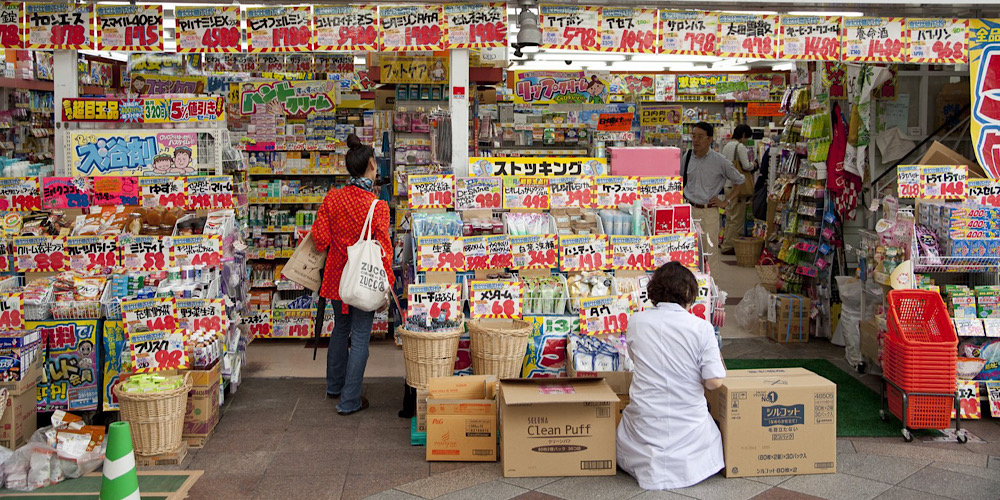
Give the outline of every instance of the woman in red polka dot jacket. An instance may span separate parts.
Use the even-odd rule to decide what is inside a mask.
[[[349,150],[346,155],[346,166],[351,178],[346,187],[331,190],[325,198],[312,229],[312,236],[317,249],[328,252],[320,294],[331,302],[335,315],[335,323],[328,349],[326,384],[327,397],[341,399],[336,409],[340,415],[349,415],[367,408],[369,403],[361,394],[363,377],[368,357],[369,344],[374,314],[343,303],[339,294],[341,277],[347,262],[347,247],[359,240],[371,202],[377,198],[374,193],[377,168],[372,147],[364,144],[352,133],[347,140]],[[383,264],[391,290],[394,280],[391,263],[392,249],[389,234],[389,207],[385,201],[378,201],[374,212],[372,237],[379,242],[383,250]]]

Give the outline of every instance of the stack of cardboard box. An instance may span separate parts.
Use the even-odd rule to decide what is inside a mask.
[[[182,433],[184,440],[193,446],[200,447],[212,432],[220,420],[220,407],[221,361],[208,370],[190,370],[193,384],[188,396],[187,407]]]
[[[30,331],[10,331],[0,333],[0,387],[7,390],[8,397],[2,402],[5,406],[0,422],[0,445],[13,450],[25,444],[37,428],[36,409],[38,398],[37,386],[41,381],[43,372],[41,346],[41,336],[38,330]]]
[[[791,343],[808,342],[811,322],[810,313],[810,300],[806,297],[789,294],[779,294],[770,296],[767,320],[764,324],[765,334],[774,341],[785,343]]]
[[[427,440],[426,445],[426,461],[496,461],[497,457],[497,377],[490,375],[447,377],[429,379],[426,403]]]

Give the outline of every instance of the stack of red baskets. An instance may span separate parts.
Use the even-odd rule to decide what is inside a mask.
[[[956,367],[958,338],[944,302],[938,293],[924,290],[892,290],[888,296],[889,308],[888,335],[884,338],[882,364],[884,377],[907,393],[936,393],[942,396],[914,395],[908,394],[908,414],[903,416],[902,393],[891,385],[887,385],[888,409],[910,429],[944,429],[949,427],[954,404],[953,396],[945,396],[956,392]]]

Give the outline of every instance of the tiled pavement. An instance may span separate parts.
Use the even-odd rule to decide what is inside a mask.
[[[192,452],[181,467],[206,471],[190,492],[190,498],[373,499],[588,499],[799,499],[820,498],[854,500],[878,498],[907,500],[945,498],[968,500],[1000,498],[1000,422],[994,418],[970,423],[967,428],[987,443],[904,443],[902,438],[855,438],[838,440],[838,474],[729,480],[718,475],[694,487],[666,492],[643,492],[632,478],[621,472],[615,477],[583,478],[503,478],[498,463],[425,463],[422,448],[409,446],[409,421],[397,417],[403,390],[402,379],[366,380],[370,409],[346,418],[335,414],[334,402],[325,399],[322,380],[255,378],[251,375],[227,405],[219,426],[203,450]],[[787,347],[761,339],[725,340],[724,355],[730,358],[827,358],[842,365],[843,350],[821,341]],[[875,377],[862,378],[873,385]]]

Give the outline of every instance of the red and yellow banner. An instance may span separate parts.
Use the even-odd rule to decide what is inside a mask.
[[[612,52],[641,53],[653,53],[657,51],[658,29],[659,22],[656,9],[642,9],[605,7],[602,11],[601,22],[601,50]]]
[[[443,9],[441,5],[407,5],[382,7],[379,11],[379,20],[381,27],[381,47],[383,51],[427,51],[442,50],[446,47],[447,29],[443,21]]]
[[[717,50],[718,22],[719,18],[718,14],[710,12],[672,11],[660,11],[659,37],[660,41],[660,52],[665,54],[682,55],[716,55]]]
[[[25,25],[26,49],[80,50],[94,49],[94,4],[39,3],[25,3]]]
[[[906,35],[904,26],[905,22],[904,18],[894,17],[860,17],[856,18],[844,18],[842,26],[842,60],[846,62],[905,62],[905,55]]]
[[[377,51],[379,42],[379,30],[377,5],[348,5],[346,6],[318,6],[314,8],[314,50],[319,51]]]
[[[311,6],[297,6],[293,7],[264,7],[247,9],[247,32],[248,52],[255,53],[296,52],[313,50],[312,10]]]
[[[161,5],[110,5],[98,4],[96,8],[97,16],[97,50],[115,51],[160,52],[164,50],[163,33],[163,14]]]
[[[23,48],[25,44],[23,35],[24,31],[23,27],[24,15],[24,4],[19,2],[2,2],[0,5],[0,48]]]
[[[175,8],[176,26],[176,52],[181,53],[237,53],[242,51],[240,6],[234,5],[230,6]]]
[[[776,59],[778,51],[778,15],[728,14],[723,13],[719,17],[717,43],[718,48],[717,55],[724,57],[768,59]]]
[[[601,7],[591,6],[547,5],[540,5],[540,20],[542,31],[542,47],[551,49],[601,51]]]
[[[840,39],[842,18],[835,16],[782,16],[780,20],[781,49],[780,54],[780,59],[803,60],[839,61],[841,53]]]
[[[474,48],[507,47],[507,16],[505,3],[457,3],[444,5],[445,24],[447,28],[447,48]]]
[[[908,62],[915,63],[944,64],[963,64],[968,61],[967,50],[967,36],[969,21],[964,19],[906,19],[907,50],[906,54]]]

